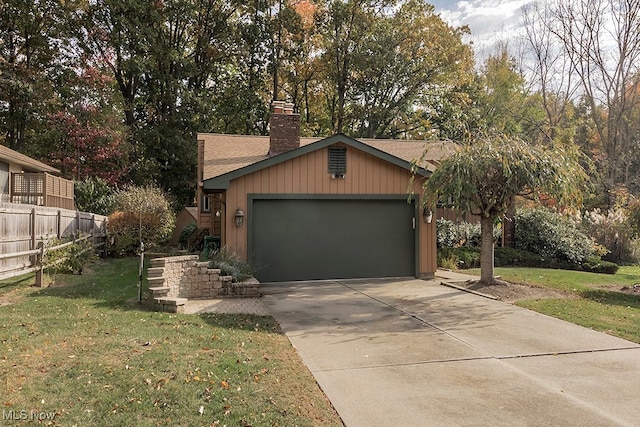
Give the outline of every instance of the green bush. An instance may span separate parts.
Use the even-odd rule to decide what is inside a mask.
[[[544,208],[521,210],[516,216],[516,231],[515,238],[516,248],[540,255],[544,262],[552,263],[567,263],[580,265],[586,259],[600,254],[598,246],[587,235],[580,231],[574,223],[567,217]]]
[[[131,186],[116,192],[116,211],[109,215],[108,230],[113,242],[113,250],[116,255],[134,255],[139,247],[141,238],[147,250],[163,244],[170,238],[175,226],[175,217],[168,198],[162,190],[156,187],[143,187]]]
[[[496,267],[516,266],[527,267],[541,267],[543,264],[541,257],[534,253],[519,249],[507,247],[495,248],[494,257],[494,263]]]
[[[49,250],[45,253],[44,262],[44,268],[49,272],[54,274],[59,273],[75,273],[82,274],[85,266],[97,259],[93,245],[90,240],[84,239],[59,249]],[[46,249],[58,246],[65,242],[56,238],[47,240],[45,244]]]
[[[455,268],[465,269],[472,268],[476,268],[480,266],[480,248],[460,247],[454,248],[442,248],[438,249],[438,267],[454,269],[450,266],[455,265]]]
[[[189,237],[193,232],[193,231],[197,229],[197,225],[196,222],[192,222],[183,228],[181,232],[178,240],[178,244],[180,248],[185,249],[187,245],[187,242]]]
[[[436,221],[437,235],[437,248],[456,247],[479,247],[481,243],[481,227],[479,223],[470,223],[462,221],[457,223],[441,218]],[[501,227],[494,227],[493,234],[494,241],[499,241],[501,237]]]
[[[74,182],[75,203],[78,210],[107,216],[112,213],[115,203],[115,189],[109,186],[105,181],[100,178],[94,177],[88,177],[83,180]]]
[[[253,276],[255,270],[251,264],[243,260],[234,252],[225,247],[224,247],[217,251],[213,251],[209,254],[210,262],[210,268],[217,268],[221,270],[221,276],[233,276],[233,282],[242,282]]]
[[[609,261],[605,261],[597,257],[592,257],[584,261],[583,266],[584,271],[596,273],[612,274],[616,274],[619,268],[617,264]]]

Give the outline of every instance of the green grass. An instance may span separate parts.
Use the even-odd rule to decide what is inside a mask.
[[[46,413],[56,412],[55,425],[143,426],[168,425],[289,426],[342,425],[341,421],[272,317],[242,315],[183,315],[147,311],[136,303],[137,259],[118,259],[94,263],[89,274],[81,276],[62,275],[55,278],[57,285],[42,289],[32,287],[33,279],[29,277],[0,282],[0,300],[13,302],[0,308],[0,403],[5,411]],[[23,426],[25,421],[13,421]]]
[[[575,298],[530,300],[518,301],[517,305],[542,313],[635,342],[640,344],[640,296],[631,295],[618,291],[624,287],[631,287],[640,283],[640,266],[622,266],[615,275],[536,268],[496,268],[496,274],[506,281],[512,283],[542,286],[569,292]],[[479,275],[479,268],[465,271],[466,273]]]
[[[615,275],[593,273],[567,270],[561,270],[538,268],[512,267],[500,267],[495,269],[495,274],[500,276],[505,280],[511,283],[517,283],[551,287],[560,290],[574,291],[589,290],[599,286],[631,286],[640,283],[640,267],[636,266],[622,266]],[[464,270],[470,274],[480,275],[480,270],[478,269]]]

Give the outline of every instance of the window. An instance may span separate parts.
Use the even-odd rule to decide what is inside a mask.
[[[0,194],[9,194],[9,164],[4,162],[0,162]]]
[[[206,194],[202,194],[201,197],[201,204],[200,202],[201,208],[201,212],[206,213],[211,211],[210,199],[209,198]]]
[[[334,178],[339,177],[344,178],[346,171],[346,147],[328,147],[328,171]]]

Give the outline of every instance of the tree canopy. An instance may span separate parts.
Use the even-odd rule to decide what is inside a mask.
[[[428,204],[432,206],[437,203],[447,203],[452,200],[455,207],[480,215],[482,234],[481,259],[481,280],[490,283],[494,281],[493,266],[493,237],[492,232],[495,221],[504,215],[516,195],[538,200],[542,197],[553,198],[559,206],[579,206],[582,202],[582,192],[588,179],[586,172],[580,164],[577,152],[569,152],[562,147],[547,148],[530,144],[518,138],[499,135],[481,137],[469,144],[461,146],[457,152],[445,159],[425,182],[423,190]]]
[[[64,177],[81,181],[93,175],[113,185],[158,185],[176,197],[178,207],[192,203],[195,188],[196,132],[267,135],[270,102],[276,99],[292,101],[301,115],[303,135],[323,137],[340,131],[352,137],[471,140],[480,132],[495,131],[530,141],[579,147],[599,165],[602,199],[617,186],[626,186],[632,193],[640,194],[639,101],[639,51],[638,26],[640,0],[576,2],[561,0],[530,8],[525,18],[530,55],[535,57],[534,65],[527,73],[503,45],[482,64],[475,64],[472,47],[464,41],[470,29],[447,24],[427,0],[171,0],[142,2],[130,0],[61,1],[5,0],[0,3],[0,143],[60,168]]]

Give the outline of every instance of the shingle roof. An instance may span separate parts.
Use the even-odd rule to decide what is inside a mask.
[[[9,161],[39,172],[46,172],[59,173],[59,170],[34,159],[11,149],[5,146],[0,144],[0,159],[4,159]]]
[[[204,152],[203,179],[216,177],[269,158],[267,154],[269,147],[269,136],[230,135],[222,134],[200,133],[197,138],[204,141]],[[442,159],[455,152],[455,144],[450,142],[382,139],[356,139],[360,142],[409,162],[418,161],[426,150],[424,158],[420,165],[431,171]],[[301,147],[324,139],[317,137],[311,138],[303,137],[300,142]]]

